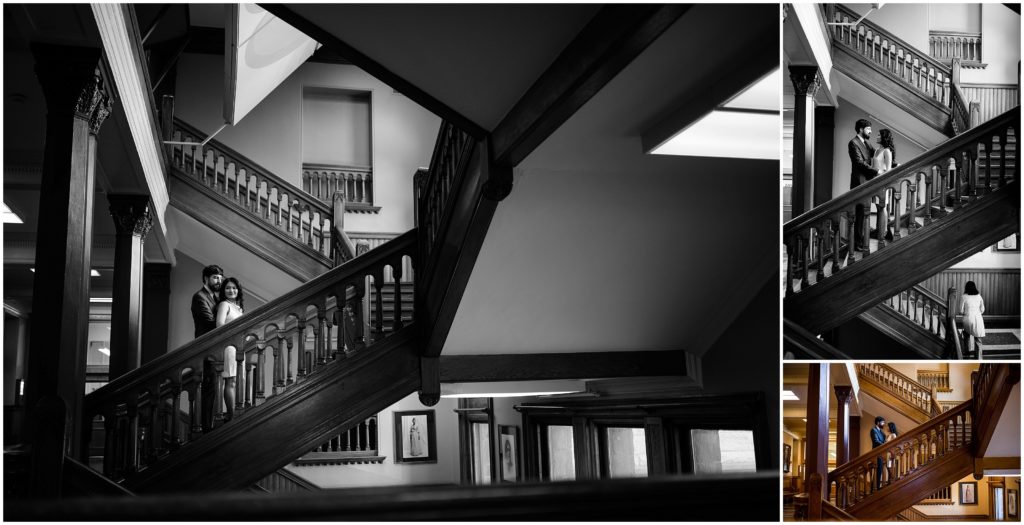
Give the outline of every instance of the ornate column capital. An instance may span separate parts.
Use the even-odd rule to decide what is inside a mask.
[[[835,394],[840,406],[844,406],[848,405],[852,398],[852,386],[836,385],[834,387]]]
[[[32,43],[32,50],[35,60],[35,71],[46,99],[48,112],[55,114],[64,114],[88,121],[91,134],[96,135],[111,111],[112,95],[100,72],[100,49],[39,43]]]
[[[820,85],[821,79],[817,66],[789,66],[790,76],[796,95],[814,97]]]
[[[143,243],[152,226],[152,215],[150,205],[150,199],[148,195],[116,195],[112,194],[107,196],[110,204],[110,212],[115,224],[115,229],[118,235],[127,234],[140,237]]]

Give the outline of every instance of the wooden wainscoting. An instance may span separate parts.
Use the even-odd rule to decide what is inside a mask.
[[[1015,318],[1019,321],[1020,313],[1021,290],[1020,269],[1016,269],[949,269],[932,276],[923,283],[923,287],[943,296],[950,287],[955,287],[962,296],[964,286],[967,281],[974,281],[982,295],[985,305],[985,318]]]

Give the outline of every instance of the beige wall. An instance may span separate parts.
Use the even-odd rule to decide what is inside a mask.
[[[952,494],[953,505],[918,505],[913,508],[927,515],[983,515],[988,516],[990,507],[990,495],[989,478],[985,477],[980,480],[975,480],[972,475],[968,475],[952,485],[953,496]],[[960,505],[960,482],[976,482],[977,484],[976,504],[970,505]]]

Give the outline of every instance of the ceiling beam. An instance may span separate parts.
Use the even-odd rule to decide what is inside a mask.
[[[658,376],[688,376],[687,353],[681,350],[669,351],[626,351],[602,352],[526,354],[466,355],[440,355],[440,375],[442,383],[513,381]]]
[[[641,53],[681,16],[690,9],[690,5],[673,4],[669,5],[605,5],[569,44],[515,105],[493,131],[491,157],[499,165],[516,166]]]
[[[349,61],[366,72],[445,120],[457,126],[478,139],[485,137],[487,133],[485,129],[418,87],[374,60],[314,22],[297,13],[289,6],[282,4],[258,4],[258,5]]]

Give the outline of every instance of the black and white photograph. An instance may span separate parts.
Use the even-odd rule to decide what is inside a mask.
[[[515,482],[520,480],[519,437],[519,426],[503,425],[499,427],[499,455],[501,463],[501,480],[504,482]]]
[[[962,3],[899,3],[827,4],[784,4],[783,39],[783,281],[784,359],[1020,360],[1020,256],[1016,244],[1020,231],[1020,193],[1016,155],[1021,120],[1019,104],[1020,10],[1016,4]]]
[[[437,461],[436,448],[436,428],[433,409],[424,411],[406,411],[394,413],[395,435],[395,463],[424,463]]]
[[[977,505],[977,482],[962,482],[959,484],[960,498],[960,505]]]

